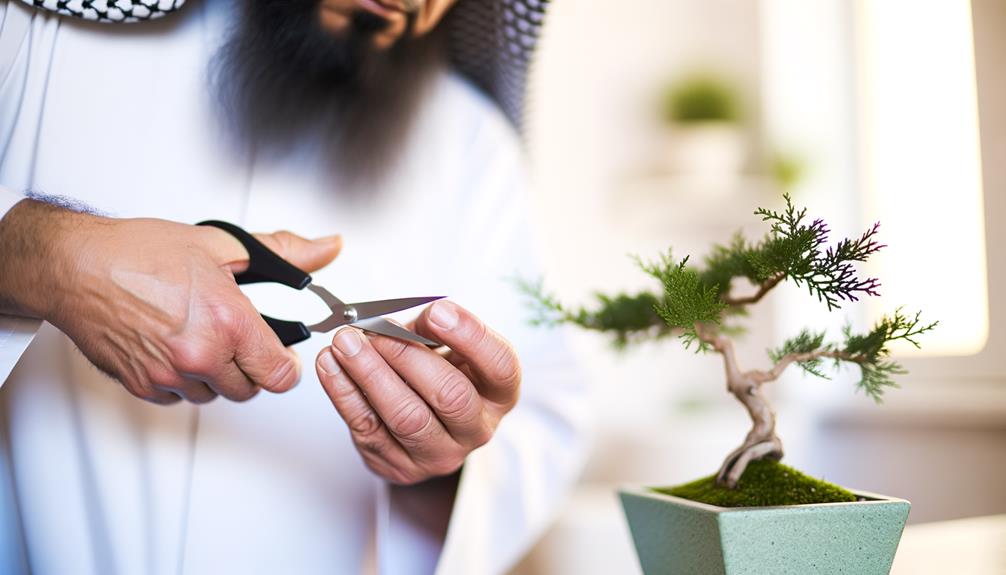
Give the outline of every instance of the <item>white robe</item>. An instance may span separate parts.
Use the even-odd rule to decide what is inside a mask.
[[[159,407],[137,400],[91,366],[61,333],[45,324],[0,391],[0,572],[52,574],[357,573],[376,567],[383,573],[497,573],[506,570],[544,528],[581,467],[585,449],[586,400],[584,387],[556,333],[532,328],[509,276],[534,274],[532,242],[528,228],[521,151],[512,129],[488,100],[461,79],[445,72],[435,80],[400,160],[384,188],[354,202],[332,186],[319,159],[306,152],[286,161],[249,163],[232,153],[215,119],[204,75],[232,13],[226,2],[193,2],[163,21],[130,25],[106,25],[67,20],[14,3],[4,4],[0,48],[0,130],[0,210],[0,215],[25,190],[69,196],[117,217],[150,216],[190,223],[209,218],[231,220],[251,230],[289,229],[310,237],[342,232],[346,246],[337,261],[313,277],[346,301],[446,293],[514,342],[524,366],[523,396],[490,443],[468,456],[458,487],[389,488],[362,465],[344,425],[320,387],[313,369],[315,353],[331,339],[321,334],[297,346],[306,367],[300,385],[285,395],[262,394],[242,405],[219,399],[207,405]],[[249,291],[260,310],[283,318],[315,318],[326,312],[306,294],[278,287]],[[36,321],[0,317],[0,383],[34,332]],[[438,513],[451,516],[446,538],[423,527]]]

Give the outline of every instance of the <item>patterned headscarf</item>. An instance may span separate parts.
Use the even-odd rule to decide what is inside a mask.
[[[454,66],[496,101],[508,118],[518,127],[522,124],[527,74],[545,15],[549,0],[459,0],[442,24],[449,28],[449,57]],[[64,15],[88,20],[111,23],[144,21],[163,17],[181,8],[186,0],[21,0],[27,4]]]

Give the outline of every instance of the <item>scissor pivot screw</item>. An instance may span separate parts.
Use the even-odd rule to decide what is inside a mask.
[[[345,320],[350,323],[356,322],[358,318],[358,314],[356,308],[351,306],[349,306],[344,309],[343,315]]]

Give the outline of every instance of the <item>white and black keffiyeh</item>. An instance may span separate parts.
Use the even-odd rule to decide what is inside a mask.
[[[444,24],[449,28],[449,57],[455,67],[493,98],[512,122],[519,127],[522,122],[527,74],[544,19],[549,0],[461,0],[453,7]],[[136,22],[161,18],[181,8],[186,0],[21,0],[29,5],[68,16],[94,21],[114,23],[123,22]]]

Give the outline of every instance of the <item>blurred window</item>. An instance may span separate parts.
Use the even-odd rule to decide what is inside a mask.
[[[882,237],[889,245],[871,265],[883,282],[881,301],[870,302],[872,319],[885,312],[893,301],[909,310],[922,310],[924,318],[940,320],[939,329],[926,336],[921,352],[906,343],[895,350],[900,355],[941,356],[970,356],[985,349],[989,331],[989,301],[985,219],[972,8],[968,1],[862,0],[855,5],[854,36],[856,53],[859,160],[866,219],[882,222]]]

